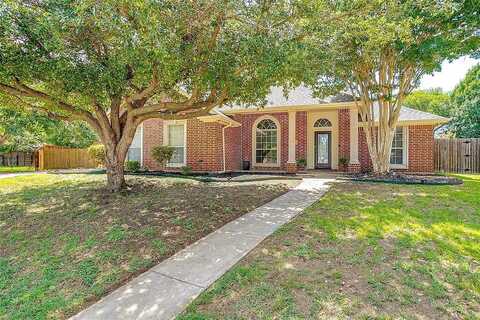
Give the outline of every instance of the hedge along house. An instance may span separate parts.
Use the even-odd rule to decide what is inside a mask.
[[[355,103],[351,101],[339,102],[323,101],[314,97],[308,88],[302,86],[290,91],[286,97],[281,88],[273,87],[265,105],[260,108],[249,106],[227,106],[214,110],[211,115],[188,120],[164,121],[157,119],[146,120],[139,128],[128,155],[129,160],[138,160],[144,168],[151,170],[177,170],[188,165],[193,171],[204,172],[228,172],[246,169],[254,171],[279,171],[296,172],[299,167],[296,163],[306,163],[306,169],[319,169],[346,170],[352,172],[367,171],[372,168],[366,141]],[[433,150],[434,144],[434,127],[447,122],[447,118],[403,107],[392,146],[391,169],[422,173],[434,172]],[[151,152],[154,146],[167,145],[175,149],[174,156],[164,169],[152,159]]]

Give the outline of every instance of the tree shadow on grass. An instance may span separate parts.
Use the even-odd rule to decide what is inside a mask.
[[[0,268],[5,277],[0,277],[2,292],[1,312],[8,318],[48,317],[53,314],[58,318],[65,318],[162,260],[237,217],[269,201],[287,191],[287,187],[280,185],[223,185],[198,183],[164,179],[149,179],[135,178],[130,181],[131,188],[127,192],[116,194],[106,192],[101,179],[80,178],[66,179],[58,176],[43,184],[21,186],[14,192],[0,194],[0,249],[1,255]]]
[[[273,317],[326,318],[388,318],[394,316],[405,318],[428,318],[443,319],[476,318],[480,311],[480,279],[478,268],[480,261],[480,196],[479,179],[468,175],[463,186],[408,186],[384,184],[344,183],[334,185],[327,195],[291,224],[287,225],[250,254],[246,259],[198,299],[180,319],[236,317],[245,318],[257,315],[268,315]],[[263,270],[261,278],[246,282],[228,280],[237,278],[238,268]]]

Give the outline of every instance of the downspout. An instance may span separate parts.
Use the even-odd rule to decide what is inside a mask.
[[[225,139],[225,129],[232,127],[232,125],[230,122],[229,124],[223,127],[222,130],[222,134],[223,152],[223,173],[227,172],[226,171],[226,152],[225,148],[226,144]]]

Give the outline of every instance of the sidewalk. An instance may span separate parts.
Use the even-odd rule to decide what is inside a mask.
[[[328,190],[329,184],[335,179],[304,179],[300,185],[285,194],[231,222],[169,258],[115,291],[87,309],[74,316],[71,320],[124,319],[171,319],[182,312],[190,302],[219,278],[262,241],[280,227],[288,222],[321,197]]]
[[[10,178],[20,176],[31,175],[43,173],[45,172],[20,172],[18,173],[0,173],[0,179],[5,178]]]

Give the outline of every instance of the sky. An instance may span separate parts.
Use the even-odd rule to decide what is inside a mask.
[[[417,89],[441,88],[445,91],[452,91],[457,84],[464,78],[469,69],[480,62],[480,60],[476,60],[469,57],[462,57],[462,58],[455,60],[450,63],[446,61],[442,64],[442,68],[440,72],[436,72],[432,75],[425,75],[421,80],[420,87]]]

